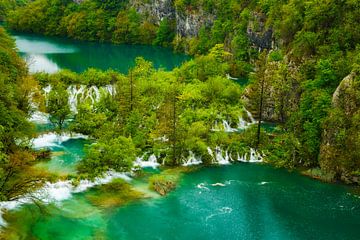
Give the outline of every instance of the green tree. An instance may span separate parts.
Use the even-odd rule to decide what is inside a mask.
[[[62,84],[58,84],[54,86],[53,87],[48,96],[46,109],[50,116],[50,121],[57,127],[61,130],[63,129],[64,123],[67,118],[70,114],[71,113],[70,108],[68,101],[68,97],[69,97],[68,93],[65,88]]]
[[[136,155],[136,150],[134,145],[131,139],[120,136],[115,138],[105,138],[92,145],[86,150],[86,154],[83,160],[78,167],[78,169],[81,174],[85,174],[91,177],[94,177],[111,170],[122,172],[130,171],[131,168]]]

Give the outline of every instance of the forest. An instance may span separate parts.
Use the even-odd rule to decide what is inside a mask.
[[[2,198],[11,198],[11,188],[18,183],[8,179],[18,177],[36,158],[37,153],[31,152],[23,139],[33,136],[26,118],[34,110],[27,100],[31,93],[30,88],[40,89],[51,85],[46,104],[40,95],[37,100],[44,111],[50,114],[50,120],[58,129],[86,134],[97,141],[87,149],[87,154],[77,170],[85,176],[100,174],[110,169],[121,171],[130,170],[136,157],[142,153],[155,154],[167,165],[179,165],[190,153],[200,157],[205,164],[212,163],[207,147],[227,149],[232,158],[244,153],[249,146],[264,154],[265,161],[278,167],[309,169],[309,174],[332,181],[341,180],[350,183],[359,183],[360,171],[360,56],[359,41],[360,3],[355,0],[307,1],[291,0],[261,0],[257,1],[237,0],[171,1],[170,17],[159,19],[140,10],[139,1],[116,0],[100,1],[45,0],[25,1],[2,0],[0,4],[1,19],[9,30],[65,37],[81,40],[120,43],[161,45],[192,55],[194,59],[171,71],[157,70],[146,60],[138,58],[134,67],[125,75],[112,70],[104,71],[90,69],[80,74],[65,70],[52,74],[41,73],[29,74],[23,61],[17,56],[13,40],[1,29],[1,160],[4,164],[1,171]],[[75,112],[69,108],[67,88],[72,85],[99,86],[114,85],[116,94],[102,93],[100,101],[95,104],[85,101],[78,105]],[[238,134],[215,130],[215,124],[225,121],[235,128],[241,116],[247,120],[246,108],[254,115],[258,123],[243,129]],[[199,30],[195,35],[185,34],[179,26],[180,20],[172,15],[172,10],[178,15],[197,16],[199,20]],[[269,132],[261,125],[263,121],[276,124],[275,130]],[[239,85],[229,78],[247,79],[248,85]],[[19,155],[30,161],[18,163]],[[204,25],[202,19],[211,19]],[[64,128],[68,119],[74,119]]]

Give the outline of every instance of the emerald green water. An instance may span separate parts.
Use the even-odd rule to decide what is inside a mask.
[[[154,63],[155,68],[164,68],[169,70],[179,65],[190,58],[186,55],[173,53],[171,49],[154,46],[136,45],[115,45],[106,43],[86,42],[81,42],[63,38],[46,37],[38,35],[23,34],[15,33],[13,35],[16,40],[16,44],[20,54],[28,63],[31,72],[43,71],[51,73],[63,69],[69,69],[76,72],[81,72],[91,67],[98,68],[103,70],[112,69],[117,70],[123,73],[127,73],[128,69],[135,64],[135,58],[141,56]]]
[[[81,160],[84,155],[84,144],[90,144],[90,141],[83,139],[71,139],[55,146],[48,147],[52,152],[52,157],[50,161],[37,164],[37,167],[44,169],[50,172],[62,176],[60,175],[76,174],[76,164]]]
[[[227,239],[339,239],[344,240],[360,239],[360,198],[355,195],[352,188],[341,185],[323,183],[292,173],[265,165],[247,164],[237,164],[228,166],[205,168],[186,174],[182,177],[177,189],[165,197],[160,197],[155,194],[147,194],[150,198],[134,201],[126,205],[115,207],[102,207],[91,201],[91,197],[99,193],[97,189],[92,189],[82,193],[73,194],[71,198],[48,206],[41,210],[33,205],[28,205],[12,212],[13,217],[7,218],[10,239],[66,240],[99,239],[179,239]],[[63,39],[18,34],[16,37],[19,50],[24,57],[31,56],[35,62],[29,65],[32,71],[42,70],[48,72],[53,72],[66,67],[79,73],[89,67],[95,67],[103,69],[113,68],[125,73],[137,55],[141,55],[154,62],[156,67],[162,66],[169,69],[181,63],[188,57],[174,54],[167,49],[145,46],[110,45],[106,44],[77,42]],[[74,173],[76,164],[83,156],[83,147],[89,141],[78,139],[71,139],[60,144],[51,145],[53,156],[51,161],[38,165],[51,172],[65,175]],[[140,180],[133,180],[130,185],[147,193],[147,183]],[[38,131],[49,131],[51,126],[38,126]]]
[[[177,189],[166,197],[147,199],[134,202],[122,207],[104,208],[94,206],[87,198],[87,193],[80,193],[54,207],[50,208],[50,214],[41,216],[35,219],[28,218],[25,223],[20,220],[19,224],[24,224],[32,227],[29,231],[35,238],[59,240],[72,239],[180,239],[292,239],[359,239],[360,233],[360,199],[349,192],[349,188],[339,185],[324,184],[284,170],[274,169],[268,166],[248,164],[236,164],[238,165],[206,168],[185,175]]]

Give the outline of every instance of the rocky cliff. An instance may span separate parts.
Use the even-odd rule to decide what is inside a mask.
[[[176,15],[173,0],[152,0],[146,1],[130,0],[130,6],[134,8],[140,14],[146,17],[148,21],[149,21],[155,24],[159,25],[162,20],[168,18],[166,19],[174,20]]]
[[[342,80],[332,97],[332,110],[328,118],[324,124],[324,128],[320,156],[320,162],[321,168],[328,172],[333,173],[336,179],[340,179],[348,183],[355,183],[360,184],[360,121],[360,78],[359,73],[353,72]]]
[[[202,26],[211,27],[215,18],[215,16],[208,14],[201,10],[196,12],[188,10],[184,11],[179,11],[175,8],[173,0],[152,0],[146,1],[130,0],[130,6],[136,9],[136,11],[147,18],[151,22],[155,24],[159,25],[162,20],[166,18],[170,20],[176,21],[176,32],[178,36],[187,37],[193,37],[197,36]]]

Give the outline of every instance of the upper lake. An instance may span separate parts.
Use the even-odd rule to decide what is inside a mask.
[[[113,69],[123,73],[127,73],[129,68],[134,66],[136,57],[142,57],[154,63],[155,68],[162,68],[170,70],[180,65],[191,57],[182,54],[174,53],[172,49],[155,46],[137,45],[128,45],[126,44],[116,45],[108,43],[86,42],[82,42],[63,38],[42,36],[38,35],[13,33],[19,53],[28,63],[30,72],[37,72],[41,71],[51,73],[64,69],[68,69],[77,72],[82,72],[88,68],[98,68],[104,70]]]

